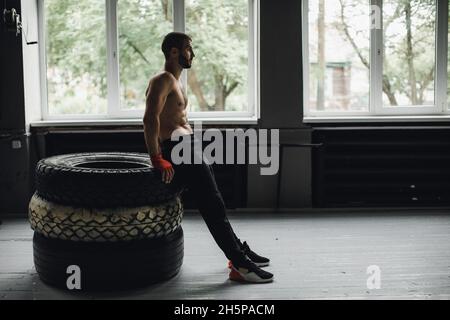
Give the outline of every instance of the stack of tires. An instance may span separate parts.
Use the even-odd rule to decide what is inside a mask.
[[[40,160],[36,168],[36,191],[29,204],[29,220],[34,231],[33,245],[35,267],[42,281],[48,284],[65,289],[104,290],[135,288],[166,280],[176,275],[181,268],[184,252],[182,223],[183,209],[180,197],[182,190],[175,189],[161,181],[161,174],[152,167],[148,155],[139,153],[81,153],[56,156]]]

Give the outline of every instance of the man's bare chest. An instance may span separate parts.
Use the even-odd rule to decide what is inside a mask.
[[[187,106],[188,102],[188,99],[186,93],[180,88],[176,88],[168,95],[166,103],[167,106],[175,108],[180,108],[184,110]]]

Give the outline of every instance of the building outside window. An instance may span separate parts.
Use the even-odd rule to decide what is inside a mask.
[[[311,117],[324,117],[395,115],[449,115],[450,88],[448,79],[450,74],[448,42],[448,2],[432,0],[404,0],[400,1],[382,0],[303,0],[303,53],[304,105],[305,115]]]

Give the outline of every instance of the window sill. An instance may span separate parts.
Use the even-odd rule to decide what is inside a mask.
[[[304,117],[303,122],[306,123],[362,123],[385,122],[450,122],[450,115],[431,115],[429,116],[421,115],[419,116],[339,116],[329,117],[317,116]]]
[[[92,126],[96,127],[107,126],[142,126],[142,119],[105,119],[89,120],[50,120],[34,121],[30,123],[30,127],[73,127]],[[258,123],[258,120],[255,118],[219,118],[211,119],[213,118],[206,119],[196,118],[194,119],[190,119],[189,122],[192,126],[196,122],[200,122],[206,125],[254,125]]]

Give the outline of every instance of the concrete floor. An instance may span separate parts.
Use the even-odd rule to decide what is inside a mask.
[[[63,291],[49,287],[41,282],[34,269],[32,251],[32,231],[25,219],[6,219],[0,227],[0,299],[252,299],[450,299],[450,214],[448,210],[425,210],[409,211],[374,211],[363,213],[355,211],[350,212],[286,213],[234,213],[229,216],[236,232],[242,239],[247,240],[256,251],[271,258],[273,263],[266,269],[275,274],[275,281],[269,284],[245,285],[228,281],[227,261],[215,243],[202,219],[196,214],[186,213],[183,223],[185,238],[185,257],[181,272],[174,279],[139,290],[108,293],[78,293]],[[370,289],[367,285],[367,268],[373,265],[378,266],[380,271],[380,289]]]

